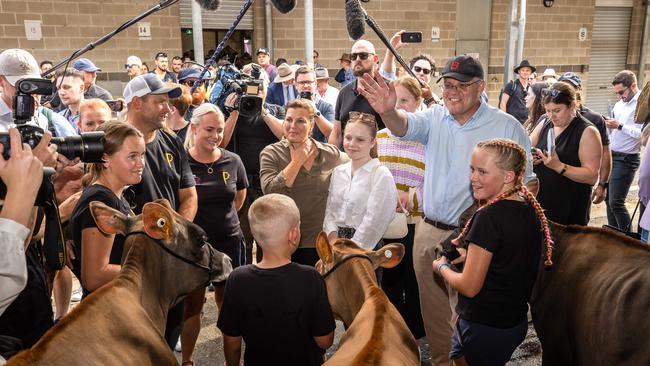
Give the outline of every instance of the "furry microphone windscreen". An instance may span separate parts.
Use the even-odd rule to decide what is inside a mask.
[[[346,0],[345,6],[346,22],[348,33],[350,37],[354,40],[360,39],[365,33],[365,14],[359,0]]]
[[[203,10],[210,11],[216,11],[220,6],[220,0],[195,0],[200,6]]]
[[[271,0],[272,3],[275,8],[281,13],[285,14],[289,12],[295,8],[296,4],[296,0]]]

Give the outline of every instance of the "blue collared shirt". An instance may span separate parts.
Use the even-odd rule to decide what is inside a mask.
[[[527,153],[528,159],[524,181],[528,182],[536,177],[533,172],[530,140],[520,123],[513,117],[481,101],[481,105],[474,115],[464,124],[460,125],[444,106],[436,105],[423,111],[408,114],[408,127],[406,135],[401,139],[418,141],[426,146],[425,155],[424,200],[423,208],[427,218],[456,226],[462,212],[471,205],[473,200],[470,179],[470,164],[472,151],[478,142],[495,138],[508,138],[522,145]]]

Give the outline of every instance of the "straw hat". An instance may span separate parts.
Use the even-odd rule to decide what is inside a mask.
[[[284,63],[279,66],[277,70],[277,74],[274,80],[275,83],[279,83],[293,79],[294,77],[295,68],[294,68],[289,65],[285,63]]]

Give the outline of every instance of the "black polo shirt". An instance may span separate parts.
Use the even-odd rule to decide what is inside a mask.
[[[356,80],[346,85],[341,89],[337,99],[334,119],[341,122],[341,134],[343,133],[346,124],[349,118],[349,112],[353,111],[366,113],[374,115],[378,126],[378,130],[385,128],[385,126],[379,114],[375,112],[363,95],[357,92],[357,84],[358,80]],[[386,84],[390,83],[390,81],[385,79]]]
[[[509,96],[506,106],[506,112],[516,118],[519,122],[523,124],[527,120],[528,116],[528,110],[525,103],[525,97],[527,93],[527,88],[525,88],[518,79],[509,81],[504,88],[503,93]]]

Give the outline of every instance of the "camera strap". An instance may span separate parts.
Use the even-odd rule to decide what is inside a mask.
[[[45,201],[43,205],[43,209],[45,216],[45,230],[43,240],[43,251],[47,266],[51,269],[56,270],[60,270],[66,265],[67,259],[67,255],[64,235],[59,213],[58,205],[52,182],[49,179],[42,182],[45,186]]]

